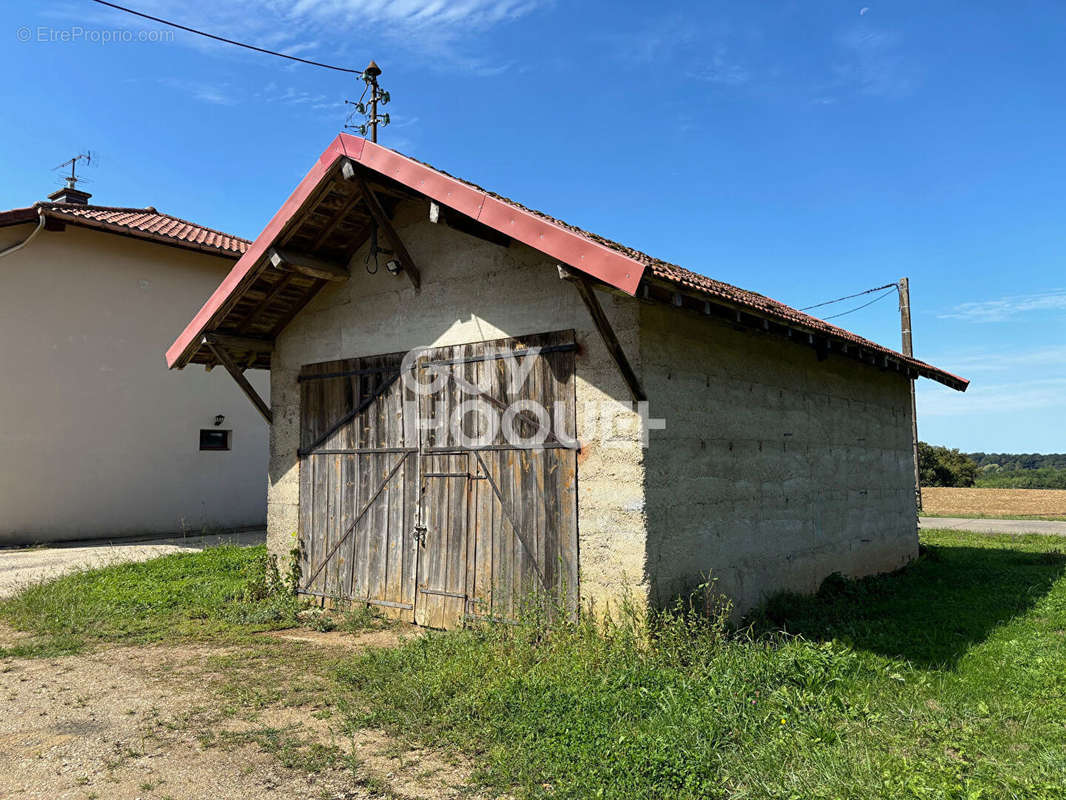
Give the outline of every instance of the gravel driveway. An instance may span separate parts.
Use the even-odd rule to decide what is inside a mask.
[[[968,531],[982,533],[1025,534],[1037,534],[1066,536],[1066,521],[976,518],[920,517],[920,528],[927,530],[943,529]]]
[[[0,598],[14,594],[23,586],[79,569],[98,567],[117,563],[146,560],[171,553],[197,551],[222,544],[251,545],[265,543],[265,530],[244,533],[172,538],[132,542],[103,542],[22,549],[0,550]]]

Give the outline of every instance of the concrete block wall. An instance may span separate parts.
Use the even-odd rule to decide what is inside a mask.
[[[283,556],[291,549],[298,526],[300,393],[296,378],[303,364],[402,351],[416,347],[457,344],[574,328],[578,343],[576,387],[578,435],[584,445],[579,460],[579,553],[581,599],[600,608],[618,603],[627,592],[642,602],[647,600],[643,454],[628,393],[573,285],[559,279],[555,262],[518,243],[504,248],[428,221],[428,205],[414,200],[402,205],[393,221],[422,274],[422,291],[416,294],[405,276],[391,277],[382,267],[374,276],[365,271],[366,247],[351,259],[352,279],[324,290],[280,335],[273,358],[271,389],[274,417],[271,446],[268,525],[270,550]],[[601,294],[600,299],[626,351],[639,369],[640,339],[638,303]]]
[[[811,348],[768,335],[737,331],[730,326],[660,306],[640,304],[642,369],[652,416],[666,419],[666,430],[653,431],[645,460],[648,579],[653,602],[664,603],[699,584],[706,574],[716,579],[717,589],[732,598],[738,613],[747,611],[775,591],[814,592],[830,572],[859,576],[893,570],[910,561],[917,553],[908,383],[904,378],[835,355],[820,363]]]

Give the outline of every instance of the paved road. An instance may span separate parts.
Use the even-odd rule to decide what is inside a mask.
[[[251,545],[265,542],[265,530],[245,533],[138,541],[78,544],[25,549],[0,550],[0,597],[14,594],[23,586],[79,569],[133,561],[142,561],[171,553],[195,551],[221,544]]]
[[[1027,534],[1040,534],[1066,536],[1066,521],[989,519],[964,518],[920,517],[920,527],[927,530],[940,529],[948,529],[972,531],[984,533]]]

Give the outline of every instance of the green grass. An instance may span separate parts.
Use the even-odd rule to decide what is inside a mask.
[[[748,631],[724,635],[721,628],[683,613],[668,614],[651,630],[629,617],[605,633],[586,624],[545,630],[531,625],[501,626],[422,638],[397,650],[371,652],[342,667],[339,678],[348,688],[351,726],[380,726],[399,736],[469,751],[481,765],[476,778],[490,788],[522,797],[701,798],[1066,798],[1066,558],[1054,550],[1064,542],[1038,537],[997,538],[954,532],[929,533],[923,558],[898,574],[857,582],[829,581],[818,598],[778,597]]]
[[[349,732],[367,726],[384,728],[401,741],[466,752],[478,766],[474,779],[489,790],[521,797],[589,798],[906,798],[966,800],[998,798],[1066,798],[1066,559],[1061,538],[1030,536],[998,537],[930,530],[921,559],[896,574],[855,582],[828,580],[818,597],[777,596],[740,632],[677,609],[648,625],[629,614],[605,630],[589,623],[543,626],[531,621],[419,637],[399,648],[356,655],[249,636],[208,660],[203,686],[216,697],[218,714],[242,715],[285,704],[346,722]],[[222,548],[68,575],[0,603],[0,620],[37,635],[0,655],[56,655],[96,641],[154,642],[186,636],[228,642],[254,631],[291,625],[297,604],[270,591],[263,548]],[[264,726],[242,735],[301,769],[333,762],[339,754],[287,729]],[[358,630],[369,622],[355,613],[328,624]],[[241,743],[206,729],[219,747]]]
[[[0,651],[0,656],[54,655],[75,651],[92,641],[151,642],[186,637],[215,637],[293,625],[299,607],[294,598],[272,590],[265,547],[219,546],[199,552],[174,554],[147,561],[82,571],[30,587],[15,597],[0,601],[0,618],[12,627],[35,634],[35,639]]]

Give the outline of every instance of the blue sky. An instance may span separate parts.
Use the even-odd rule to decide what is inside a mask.
[[[383,67],[394,122],[381,141],[539,209],[706,274],[802,307],[909,275],[912,287],[916,354],[974,381],[965,395],[922,380],[918,382],[921,438],[967,450],[1063,452],[1066,379],[1066,227],[1062,222],[1066,169],[1066,88],[1061,67],[1066,40],[1066,8],[1055,2],[845,2],[567,3],[542,0],[242,0],[238,2],[126,0],[140,10],[309,58],[362,68],[371,57]],[[98,155],[85,187],[99,204],[149,206],[248,237],[255,236],[345,121],[344,101],[360,92],[352,77],[282,61],[175,32],[170,41],[103,43],[104,31],[160,32],[164,29],[83,0],[56,0],[0,7],[0,68],[8,78],[0,111],[0,209],[28,205],[62,183],[52,167],[87,147]],[[890,298],[836,321],[863,335],[898,348],[898,311]]]

